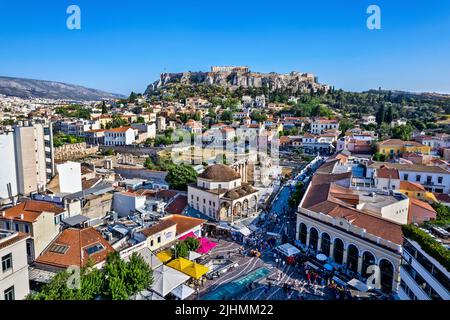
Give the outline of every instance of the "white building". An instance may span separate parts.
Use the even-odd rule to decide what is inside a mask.
[[[376,119],[376,117],[372,115],[368,115],[370,116],[363,116],[361,119],[361,123],[364,125],[377,124]]]
[[[335,119],[315,119],[311,124],[311,130],[310,128],[311,133],[316,134],[321,134],[325,132],[323,131],[330,130],[339,130],[339,121]]]
[[[100,122],[96,120],[76,119],[78,120],[70,120],[60,121],[54,126],[57,127],[62,132],[67,135],[82,136],[85,131],[101,129]]]
[[[156,123],[156,127],[158,131],[165,131],[167,126],[166,123],[166,118],[161,116],[159,116],[158,118],[157,116]]]
[[[32,192],[44,189],[47,182],[51,179],[54,174],[54,158],[51,125],[37,124],[27,124],[24,126],[17,126],[10,132],[6,131],[0,133],[0,151],[4,158],[2,167],[0,165],[0,200],[9,198],[8,183],[11,187],[11,196],[14,197],[19,194],[27,196]]]
[[[136,211],[136,209],[144,207],[146,202],[146,196],[141,196],[135,193],[127,192],[115,192],[114,195],[113,206],[113,210],[118,213],[119,217],[125,217],[132,213]]]
[[[398,293],[399,298],[403,300],[450,300],[450,273],[443,265],[430,255],[415,241],[405,238],[403,246],[402,263],[400,271],[401,278],[400,287]]]
[[[23,300],[29,293],[29,283],[28,266],[26,242],[29,236],[27,235],[12,231],[2,230],[0,228],[0,259],[1,263],[0,272],[0,300]]]
[[[132,145],[136,140],[137,130],[131,127],[119,127],[121,128],[117,128],[106,130],[105,129],[105,133],[104,142],[105,146],[115,146]]]
[[[366,178],[374,178],[376,170],[383,166],[395,169],[397,169],[399,173],[399,177],[401,181],[408,181],[421,184],[428,191],[439,193],[450,193],[450,171],[440,166],[431,166],[416,164],[385,163],[382,162],[375,162],[367,167]]]
[[[81,164],[77,162],[72,162],[70,161],[65,163],[57,165],[57,169],[59,178],[60,193],[74,193],[82,191],[81,170]]]
[[[249,185],[242,182],[241,175],[230,167],[222,164],[216,164],[209,167],[197,177],[197,183],[188,186],[188,202],[191,207],[212,218],[219,221],[232,221],[236,219],[256,213],[258,200],[258,191]]]

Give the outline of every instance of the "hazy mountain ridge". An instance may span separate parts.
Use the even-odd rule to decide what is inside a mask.
[[[8,96],[13,96],[23,98],[63,99],[64,100],[93,100],[112,99],[123,98],[123,95],[110,93],[103,91],[76,85],[53,81],[29,79],[12,77],[6,77],[0,76],[0,94]]]

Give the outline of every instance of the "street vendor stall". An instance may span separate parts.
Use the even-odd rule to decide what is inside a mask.
[[[288,257],[290,256],[294,256],[300,253],[300,250],[299,250],[295,247],[292,245],[288,243],[286,243],[277,247],[276,250],[280,252],[282,254]]]
[[[165,265],[163,265],[153,271],[153,283],[151,289],[155,292],[159,294],[160,296],[164,297],[177,287],[182,284],[183,284],[190,279],[190,277],[181,272],[169,267]]]

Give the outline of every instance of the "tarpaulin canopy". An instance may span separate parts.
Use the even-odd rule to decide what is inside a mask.
[[[180,257],[169,262],[167,265],[168,266],[175,269],[179,271],[183,271],[186,268],[193,264],[193,262],[184,258]]]
[[[163,251],[156,254],[157,257],[164,263],[171,260],[172,259],[172,255],[171,251],[167,250],[165,251]]]
[[[197,253],[204,254],[210,251],[215,247],[217,246],[217,243],[211,241],[206,238],[200,238],[199,241],[200,241],[200,245],[198,250],[195,251],[199,252]]]
[[[194,251],[190,251],[188,257],[188,259],[192,261],[201,257],[202,255]]]
[[[192,277],[193,278],[198,279],[200,278],[209,271],[208,267],[205,266],[194,262],[189,266],[181,270],[184,273]]]
[[[300,253],[300,249],[299,251],[297,248],[292,245],[288,243],[286,243],[277,247],[277,250],[283,254],[287,256],[293,256]]]
[[[146,290],[142,290],[144,291],[139,292],[134,295],[130,297],[130,300],[165,300],[163,297],[152,291]]]
[[[190,277],[183,273],[167,266],[163,265],[153,271],[153,278],[154,280],[151,289],[160,295],[164,297],[174,289],[180,285],[186,282]]]
[[[363,282],[359,280],[354,278],[347,282],[349,285],[353,287],[362,292],[367,292],[369,289],[367,285]]]
[[[191,287],[184,285],[186,284],[182,284],[174,289],[171,293],[181,300],[184,300],[195,292],[194,289],[190,288]]]
[[[192,231],[188,233],[179,238],[179,240],[183,241],[184,240],[190,237],[193,238],[197,238],[197,237]]]

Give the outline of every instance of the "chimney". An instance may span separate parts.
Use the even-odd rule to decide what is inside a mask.
[[[23,220],[24,219],[24,215],[22,212],[20,215],[20,219]]]
[[[2,217],[5,217],[6,216],[6,212],[4,211],[1,212]]]

